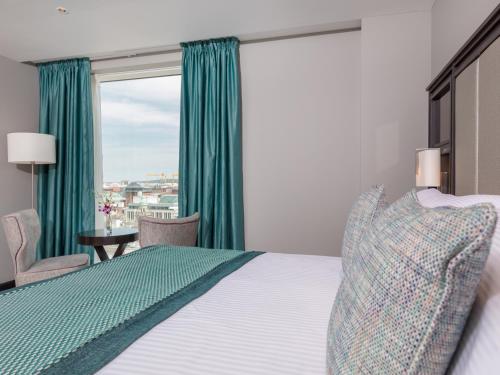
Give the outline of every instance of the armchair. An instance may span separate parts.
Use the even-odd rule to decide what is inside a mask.
[[[36,261],[36,245],[41,235],[40,222],[37,214],[34,209],[30,209],[7,215],[2,218],[4,229],[11,255],[14,261],[15,277],[16,286],[22,285],[58,276],[86,267],[89,263],[89,258],[88,254],[78,254],[48,258]]]
[[[171,219],[158,219],[145,216],[139,217],[138,221],[139,225],[139,242],[141,247],[159,244],[165,244],[181,246],[196,246],[198,227],[200,216],[198,212],[193,215],[185,218]]]

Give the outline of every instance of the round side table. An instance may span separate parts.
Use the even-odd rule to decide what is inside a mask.
[[[82,245],[93,246],[95,249],[101,261],[109,260],[110,259],[104,248],[107,245],[119,245],[112,257],[117,257],[122,255],[128,243],[136,241],[138,238],[138,230],[131,228],[114,228],[110,234],[108,234],[107,230],[101,229],[96,229],[78,233],[77,236],[77,242]]]

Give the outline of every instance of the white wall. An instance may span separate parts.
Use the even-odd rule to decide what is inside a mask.
[[[360,109],[360,32],[346,33],[242,45],[240,49],[242,82],[243,120],[243,153],[246,249],[332,255],[338,255],[347,214],[359,190],[360,159],[359,155]]]
[[[451,59],[460,48],[495,8],[500,2],[497,0],[436,0],[432,9],[432,77],[435,77],[440,71]]]
[[[22,209],[31,208],[31,176],[29,168],[21,168],[7,162],[7,147],[6,134],[10,132],[17,132],[21,131],[36,132],[38,128],[38,77],[36,68],[21,64],[0,56],[0,192],[0,216]],[[0,229],[0,283],[14,279],[12,262],[5,239],[3,229]]]
[[[241,45],[241,59],[243,114],[243,144],[246,244],[248,249],[330,255],[339,255],[345,223],[350,207],[361,191],[381,182],[387,186],[389,200],[393,200],[415,186],[414,165],[415,149],[427,145],[427,94],[425,89],[430,80],[430,11],[365,18],[362,22],[362,31],[245,45]]]
[[[362,50],[361,77],[361,137],[361,189],[365,190],[374,184],[385,184],[389,200],[394,200],[415,186],[415,149],[427,146],[427,127],[428,109],[426,87],[430,80],[430,12],[418,12],[395,15],[366,18],[362,20],[361,46]]]

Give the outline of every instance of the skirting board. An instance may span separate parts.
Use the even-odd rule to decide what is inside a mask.
[[[1,291],[13,288],[15,287],[15,281],[13,280],[8,281],[3,283],[0,283],[0,291]]]

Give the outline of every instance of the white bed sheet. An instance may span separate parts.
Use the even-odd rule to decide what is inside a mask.
[[[326,370],[326,334],[331,308],[342,277],[341,258],[318,256],[266,253],[254,259],[222,280],[209,291],[183,308],[140,338],[100,371],[100,375],[155,374],[324,374]]]

